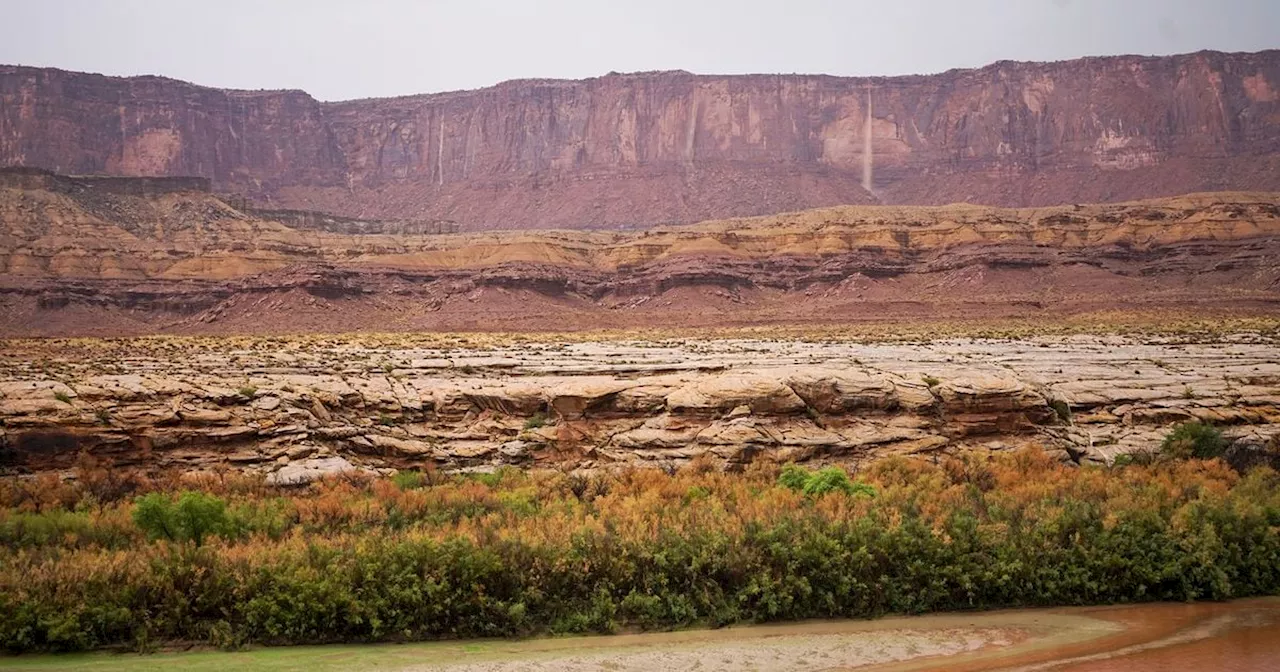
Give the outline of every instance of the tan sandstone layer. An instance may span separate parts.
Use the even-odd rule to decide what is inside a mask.
[[[1215,423],[1240,447],[1275,446],[1280,430],[1280,352],[1274,335],[1254,334],[1203,339],[1083,336],[886,343],[791,340],[512,341],[481,346],[440,338],[150,339],[4,342],[0,378],[0,463],[11,473],[68,469],[84,453],[110,463],[145,468],[202,469],[228,467],[269,474],[276,483],[300,482],[340,470],[436,467],[447,470],[488,470],[503,465],[604,469],[629,464],[675,467],[701,455],[730,467],[758,458],[852,464],[889,454],[934,455],[962,449],[1001,450],[1034,444],[1074,462],[1107,463],[1119,454],[1155,450],[1172,423],[1195,419]]]
[[[215,196],[198,180],[141,181],[70,178],[35,172],[0,172],[0,336],[156,333],[241,333],[370,330],[556,330],[614,327],[694,326],[1061,315],[1113,309],[1275,315],[1280,302],[1280,194],[1213,193],[1130,203],[1009,210],[975,206],[847,206],[624,233],[554,231],[441,234],[439,222],[353,220],[319,213],[261,211]]]

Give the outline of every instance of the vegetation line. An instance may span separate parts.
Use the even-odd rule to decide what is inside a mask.
[[[513,471],[467,477],[405,472],[392,479],[331,481],[289,492],[240,476],[154,478],[86,467],[72,483],[50,478],[0,480],[0,646],[12,652],[123,647],[145,651],[169,642],[193,642],[229,648],[255,644],[391,641],[592,632],[989,608],[1228,598],[1280,593],[1280,475],[1264,466],[1239,475],[1220,460],[1171,457],[1111,468],[1066,467],[1033,450],[995,457],[962,457],[938,464],[893,457],[870,465],[853,477],[837,467],[813,472],[759,462],[734,475],[700,462],[674,475],[650,469],[593,475]]]

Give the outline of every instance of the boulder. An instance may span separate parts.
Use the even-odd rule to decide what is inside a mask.
[[[344,458],[337,456],[330,457],[314,458],[291,461],[276,471],[268,475],[267,482],[274,485],[297,485],[310,483],[331,475],[363,471]]]
[[[508,415],[529,416],[545,410],[546,402],[541,387],[534,384],[514,382],[509,384],[483,386],[471,390],[463,389],[462,394],[473,405],[484,410],[489,410]]]
[[[666,415],[648,420],[639,427],[614,434],[608,442],[609,447],[630,450],[675,449],[689,446],[705,425],[698,423],[688,423]]]
[[[665,408],[668,395],[677,389],[678,385],[670,384],[657,384],[650,383],[636,385],[619,391],[613,400],[613,406],[616,411],[626,414],[643,415],[662,412]]]
[[[898,403],[895,384],[887,375],[870,373],[855,369],[837,369],[812,367],[795,371],[784,381],[807,405],[824,414],[845,414],[860,410],[892,410]]]
[[[749,418],[737,418],[732,420],[714,422],[696,435],[694,440],[700,444],[721,446],[754,444],[775,445],[779,442],[777,437],[773,435],[760,424]]]
[[[1015,432],[1030,425],[1048,424],[1056,419],[1057,414],[1048,404],[1046,398],[1028,384],[1016,378],[982,373],[965,373],[943,381],[936,388],[950,433],[958,436],[1002,432]]]
[[[602,410],[609,406],[618,393],[632,385],[629,383],[611,378],[586,377],[579,379],[572,379],[557,383],[548,388],[544,394],[554,414],[567,419],[577,419],[586,416],[589,412]]]
[[[405,456],[421,456],[425,455],[438,456],[444,455],[434,444],[423,441],[399,438],[377,434],[366,435],[366,437],[374,447],[391,454]]]
[[[672,392],[666,399],[666,406],[672,413],[717,413],[728,412],[740,405],[747,405],[752,413],[760,415],[781,415],[800,412],[805,409],[805,402],[777,377],[762,374],[746,372],[714,375],[692,381]]]
[[[916,381],[903,378],[894,378],[894,393],[900,407],[904,410],[918,413],[935,411],[934,407],[938,404],[938,400],[931,388],[922,381]]]

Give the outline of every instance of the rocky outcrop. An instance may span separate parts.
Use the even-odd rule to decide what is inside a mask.
[[[16,66],[0,66],[0,165],[28,165],[67,173],[206,176],[221,190],[239,191],[286,206],[368,218],[459,221],[464,230],[495,228],[644,226],[867,202],[934,204],[967,201],[1007,207],[1124,200],[1211,190],[1280,190],[1280,51],[1247,54],[1200,53],[1165,57],[1118,56],[1051,63],[1004,63],[925,76],[848,78],[813,75],[704,76],[681,72],[614,74],[582,81],[523,80],[472,91],[322,104],[301,91],[234,91],[211,89],[160,77],[119,78]],[[871,194],[862,189],[863,131],[869,110],[874,170]]]
[[[980,207],[850,206],[627,233],[579,232],[433,233],[429,223],[356,220],[314,213],[260,211],[191,186],[154,179],[130,188],[115,177],[105,181],[0,171],[0,335],[281,332],[379,330],[563,330],[587,328],[832,322],[856,320],[1022,316],[1124,309],[1273,314],[1280,304],[1280,197],[1272,194],[1217,193],[1131,203],[1014,210]]]
[[[1106,463],[1121,454],[1156,450],[1172,424],[1194,419],[1215,424],[1242,450],[1280,442],[1280,370],[1274,337],[1244,335],[1223,340],[1164,344],[1117,338],[1086,337],[1022,340],[953,340],[918,344],[775,341],[584,342],[571,345],[527,342],[463,348],[440,339],[168,339],[8,343],[0,373],[0,470],[19,473],[66,470],[85,454],[122,467],[186,469],[230,468],[266,473],[274,484],[298,484],[345,472],[402,468],[486,470],[502,465],[594,468],[636,464],[676,466],[701,455],[730,467],[758,459],[856,463],[881,456],[1040,446],[1067,461]]]

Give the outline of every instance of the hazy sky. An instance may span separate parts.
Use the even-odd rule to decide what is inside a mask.
[[[475,88],[508,79],[532,77],[581,78],[617,71],[684,69],[699,73],[793,72],[856,75],[923,73],[983,65],[998,60],[1053,60],[1118,53],[1165,54],[1209,49],[1247,51],[1280,47],[1280,0],[595,0],[498,1],[494,0],[72,0],[0,0],[0,61],[121,75],[159,74],[212,86],[236,88],[303,88],[320,99],[331,100]]]

